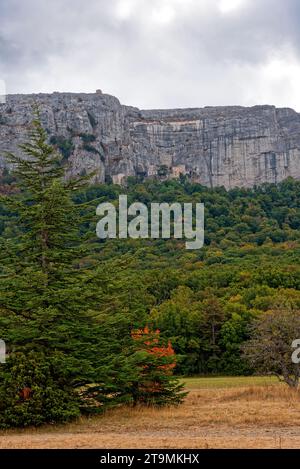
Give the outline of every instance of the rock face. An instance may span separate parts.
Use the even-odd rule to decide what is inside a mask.
[[[122,183],[127,176],[173,178],[185,173],[193,180],[208,186],[247,187],[266,182],[278,182],[289,176],[300,179],[300,114],[288,108],[278,109],[273,106],[237,107],[208,107],[200,109],[154,110],[143,111],[136,108],[121,105],[117,98],[98,91],[94,94],[84,94],[62,93],[8,96],[5,104],[0,104],[0,172],[7,168],[4,157],[5,151],[19,152],[18,145],[25,139],[32,116],[32,104],[38,104],[43,124],[49,135],[49,139],[62,153],[67,175],[76,175],[96,171],[95,182],[102,182],[111,178],[116,183]]]

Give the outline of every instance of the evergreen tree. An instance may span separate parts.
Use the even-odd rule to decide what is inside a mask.
[[[5,339],[10,357],[0,380],[2,392],[14,395],[21,390],[15,387],[19,378],[8,380],[7,373],[13,365],[30,353],[42,354],[51,362],[59,353],[64,365],[64,375],[68,377],[69,388],[82,389],[90,383],[102,383],[98,388],[98,401],[104,399],[110,388],[108,358],[112,353],[117,354],[122,351],[122,341],[117,340],[119,316],[114,317],[115,329],[108,330],[110,324],[98,318],[101,301],[96,286],[99,281],[99,272],[80,264],[86,251],[84,240],[78,234],[81,221],[80,214],[82,206],[75,206],[71,197],[72,193],[84,180],[63,181],[63,171],[57,153],[47,142],[47,136],[37,116],[33,123],[29,141],[21,146],[22,156],[8,155],[8,159],[15,165],[15,174],[18,182],[19,192],[12,197],[5,196],[1,199],[16,215],[12,222],[18,221],[16,236],[1,239],[0,300],[0,316],[1,338]],[[32,378],[28,387],[33,390],[38,385]],[[74,401],[70,398],[70,415],[74,414]],[[36,401],[37,392],[34,390],[31,400],[33,405]],[[14,386],[8,391],[4,389],[4,383]],[[51,378],[55,385],[59,377],[54,374]],[[19,405],[15,402],[15,410],[19,413]],[[37,370],[42,364],[37,363],[33,365]],[[81,403],[86,407],[86,397]],[[54,370],[50,366],[49,374]],[[42,419],[37,418],[36,424]],[[32,374],[29,367],[27,372]]]

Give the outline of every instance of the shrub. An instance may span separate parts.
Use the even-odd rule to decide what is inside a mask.
[[[64,159],[68,159],[71,155],[73,151],[74,148],[72,140],[66,138],[62,136],[51,136],[50,140],[50,144],[55,146],[59,149],[62,154]]]
[[[64,370],[64,363],[60,354],[56,354],[51,357],[39,352],[30,352],[26,354],[22,352],[18,352],[11,355],[1,370],[0,379],[0,428],[36,426],[46,423],[63,423],[75,418],[80,415],[79,408],[79,400],[75,392],[69,384],[69,378]]]
[[[90,143],[95,141],[96,139],[96,137],[92,134],[82,134],[84,133],[80,134],[80,136],[83,142],[86,143]]]
[[[99,154],[101,153],[93,146],[87,143],[84,143],[83,148],[85,150],[92,153]]]

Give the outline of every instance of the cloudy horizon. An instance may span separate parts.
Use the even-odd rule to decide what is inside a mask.
[[[0,0],[0,80],[5,80],[7,93],[31,93],[61,91],[74,92],[93,92],[98,88],[119,98],[122,103],[146,109],[155,108],[199,107],[219,105],[244,105],[271,104],[280,107],[291,107],[300,112],[300,47],[299,36],[300,2],[296,0],[154,0],[91,0],[87,2],[77,0]]]

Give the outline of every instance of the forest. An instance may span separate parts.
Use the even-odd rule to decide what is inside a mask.
[[[241,375],[253,372],[241,354],[241,345],[248,339],[249,325],[261,313],[284,304],[300,308],[300,245],[300,182],[288,179],[278,185],[268,184],[250,189],[235,189],[227,191],[223,188],[208,189],[183,177],[179,180],[163,181],[148,180],[142,182],[129,177],[127,188],[109,185],[96,186],[77,193],[74,200],[78,203],[91,203],[91,218],[98,203],[107,200],[117,202],[119,193],[126,193],[130,202],[138,201],[148,204],[152,202],[180,202],[205,203],[205,245],[201,250],[187,251],[183,240],[99,240],[95,242],[94,261],[104,262],[114,278],[113,284],[120,278],[119,302],[123,296],[122,308],[127,307],[148,325],[160,329],[162,336],[170,340],[177,355],[176,372],[181,375],[204,374],[220,374]],[[94,221],[84,225],[81,233],[94,232]],[[115,262],[122,263],[122,267],[114,267]]]

